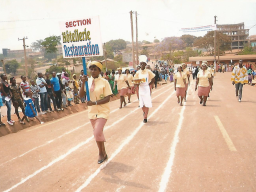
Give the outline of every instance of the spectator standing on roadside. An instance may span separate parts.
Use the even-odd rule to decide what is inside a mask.
[[[52,91],[54,96],[56,100],[57,110],[60,111],[58,110],[63,110],[61,106],[62,101],[61,92],[62,92],[61,90],[59,78],[56,76],[56,72],[52,72],[52,79],[51,77],[50,81],[52,85]]]
[[[26,76],[21,76],[22,82],[20,84],[20,88],[22,89],[23,95],[24,98],[25,94],[24,95],[25,92],[29,92],[30,90],[30,86],[28,82],[27,83],[26,79],[27,81]]]
[[[0,127],[1,125],[5,126],[5,123],[2,122],[1,117],[2,117],[1,110],[2,105],[3,107],[2,93],[2,84],[0,81]]]
[[[66,79],[61,79],[61,73],[57,73],[57,77],[59,78],[59,81],[61,89],[62,104],[62,106],[61,104],[62,108],[67,108],[66,102],[67,104],[67,99],[65,89],[65,81],[63,85],[63,81]]]
[[[47,90],[46,88],[47,84],[44,78],[43,79],[43,75],[42,73],[38,73],[38,76],[36,80],[36,84],[39,86],[40,90],[39,95],[40,95],[41,105],[42,114],[45,114],[47,111],[48,106],[47,101]]]
[[[81,80],[84,74],[84,70],[81,70],[79,80],[79,86],[80,88],[82,84],[82,80]],[[86,94],[85,93],[84,97],[81,98],[81,102],[84,103],[85,103],[86,98]]]
[[[45,74],[46,78],[47,88],[46,86],[47,91],[48,99],[47,97],[48,101],[48,110],[49,108],[52,113],[51,100],[52,100],[55,112],[56,110],[57,112],[57,108],[55,98],[52,91],[52,85],[49,77],[49,73],[47,73]]]
[[[15,113],[18,118],[18,119],[21,124],[25,124],[24,121],[25,117],[26,118],[28,122],[28,120],[25,114],[25,110],[23,102],[23,98],[19,87],[16,84],[16,79],[13,77],[11,77],[10,80],[11,85],[10,86],[11,97],[13,104],[13,105],[15,109]],[[20,118],[18,108],[20,107],[24,115],[22,119]]]
[[[74,102],[75,104],[79,104],[79,98],[78,94],[79,88],[79,84],[77,80],[76,74],[73,74],[72,78],[73,76],[73,88],[74,86],[73,90],[74,98]]]
[[[2,99],[5,104],[7,108],[7,123],[10,125],[14,125],[12,124],[16,121],[11,120],[11,102],[10,87],[8,83],[7,76],[4,74],[2,74],[1,77],[1,81],[2,81],[1,85]]]
[[[35,84],[34,80],[32,80],[30,81],[31,85],[30,87],[32,94],[32,96],[35,107],[36,108],[38,113],[40,113],[39,100],[39,94],[40,90],[39,86]]]

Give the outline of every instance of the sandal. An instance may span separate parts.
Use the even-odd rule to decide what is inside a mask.
[[[108,159],[108,155],[106,154],[105,158],[101,159],[103,160],[98,160],[98,164],[100,164],[104,162],[104,161]]]

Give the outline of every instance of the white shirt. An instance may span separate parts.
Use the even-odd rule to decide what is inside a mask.
[[[36,84],[38,85],[40,89],[40,92],[38,93],[43,93],[47,92],[47,90],[45,86],[41,87],[39,86],[42,85],[43,83],[47,83],[46,82],[44,78],[39,78],[39,76],[36,80]]]

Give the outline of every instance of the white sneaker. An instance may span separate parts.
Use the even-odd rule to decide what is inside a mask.
[[[47,113],[46,112],[42,112],[39,114],[43,115]]]
[[[44,124],[44,122],[41,122],[41,124]]]
[[[15,123],[15,121],[14,120],[10,120],[10,122]]]
[[[11,121],[7,121],[7,122],[9,125],[13,125],[13,124]]]
[[[239,99],[239,102],[241,102],[241,99]]]

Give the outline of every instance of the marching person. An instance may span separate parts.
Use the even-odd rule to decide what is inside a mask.
[[[100,164],[104,162],[108,157],[105,148],[104,142],[106,142],[103,132],[103,130],[109,116],[110,110],[109,101],[110,103],[110,98],[112,94],[111,88],[108,82],[108,81],[101,77],[100,78],[100,73],[103,67],[102,63],[95,61],[94,61],[90,63],[89,67],[91,74],[91,78],[86,78],[88,77],[84,75],[82,78],[82,85],[79,94],[80,98],[84,97],[86,91],[85,86],[85,82],[88,81],[90,92],[89,91],[91,101],[87,101],[88,109],[88,115],[92,125],[94,133],[94,137],[97,143],[98,149],[99,149],[99,153],[98,164]]]
[[[135,73],[134,79],[140,79],[145,82],[143,82],[139,84],[136,85],[139,86],[139,102],[140,108],[142,108],[144,118],[143,122],[146,123],[147,123],[147,118],[149,110],[152,106],[150,89],[150,85],[154,84],[155,80],[155,74],[150,70],[145,69],[146,65],[146,61],[141,61],[143,62],[140,62],[141,69]]]
[[[184,62],[182,65],[183,74],[184,73],[186,77],[185,92],[184,102],[185,100],[186,102],[186,99],[188,87],[190,84],[190,73],[188,69],[187,70],[187,66]]]
[[[117,88],[119,93],[120,99],[120,108],[119,106],[120,110],[122,107],[123,102],[124,104],[124,108],[126,105],[125,97],[124,97],[127,93],[128,92],[127,88],[128,86],[128,89],[132,89],[131,88],[128,82],[127,77],[125,74],[122,74],[122,68],[118,68],[117,71],[118,69],[118,75],[117,73],[116,78],[115,80],[117,84]]]
[[[196,81],[195,92],[198,88],[198,95],[200,99],[200,104],[203,104],[203,106],[206,106],[207,97],[208,97],[210,89],[212,90],[212,82],[211,75],[207,69],[207,65],[206,63],[202,63],[202,71],[201,69],[197,75],[197,79]]]
[[[126,69],[125,72],[127,76],[127,80],[129,85],[130,85],[130,89],[127,90],[128,99],[128,103],[131,103],[130,99],[134,88],[134,85],[132,81],[133,81],[133,76],[134,75],[130,74],[130,70],[128,69]]]
[[[239,101],[240,103],[242,98],[242,93],[243,85],[246,83],[248,83],[248,79],[247,70],[245,66],[243,66],[243,61],[241,60],[239,60],[239,65],[234,67],[232,74],[231,79],[233,86],[235,83],[236,93],[236,97],[238,97]]]
[[[183,103],[183,97],[184,99],[186,92],[185,94],[186,90],[186,81],[187,77],[185,73],[182,72],[182,66],[180,66],[176,69],[178,70],[176,74],[175,72],[174,79],[174,88],[176,92],[176,95],[178,100],[178,104],[180,104],[180,106],[183,106],[182,101]]]

